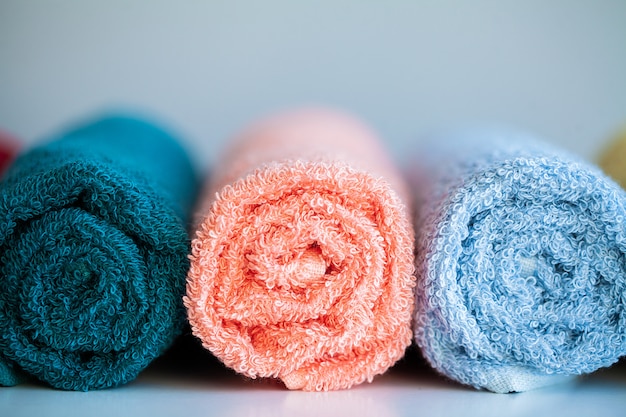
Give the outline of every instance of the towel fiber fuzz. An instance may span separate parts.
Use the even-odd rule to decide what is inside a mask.
[[[408,176],[415,194],[417,272],[415,338],[429,362],[442,373],[462,383],[497,392],[524,391],[557,382],[613,364],[626,351],[626,270],[626,227],[625,196],[622,190],[597,169],[569,154],[520,134],[493,130],[438,137],[418,152]]]
[[[18,374],[23,371],[59,389],[84,390],[112,387],[128,382],[168,347],[180,330],[185,318],[182,301],[188,264],[189,244],[184,221],[192,204],[196,179],[187,155],[172,137],[158,128],[139,120],[121,117],[110,117],[82,126],[31,150],[17,159],[0,186],[0,301],[0,367],[5,373],[3,384],[19,383]]]
[[[291,112],[266,119],[244,132],[222,161],[204,195],[198,229],[192,244],[192,259],[185,301],[192,330],[205,346],[228,366],[249,377],[278,377],[291,389],[328,390],[348,388],[382,373],[400,358],[411,341],[410,321],[413,308],[413,238],[404,198],[405,187],[372,133],[351,117],[333,111],[309,109]]]

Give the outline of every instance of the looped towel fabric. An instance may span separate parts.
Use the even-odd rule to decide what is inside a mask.
[[[417,269],[415,339],[429,362],[441,373],[462,383],[500,393],[523,391],[562,381],[574,375],[588,373],[616,362],[626,351],[626,257],[625,193],[596,168],[561,150],[553,148],[521,133],[491,129],[440,135],[424,144],[413,159],[408,178],[415,196]]]
[[[18,152],[20,147],[18,141],[14,138],[8,134],[0,130],[0,181],[3,174],[15,157]]]
[[[222,160],[203,196],[192,252],[185,302],[193,332],[209,350],[228,366],[249,377],[278,377],[289,389],[328,390],[349,388],[385,371],[401,357],[412,338],[410,325],[413,308],[413,234],[406,205],[406,187],[373,134],[357,120],[340,112],[322,109],[302,109],[267,118],[246,130]]]
[[[190,247],[185,220],[193,203],[197,179],[187,154],[172,136],[159,128],[141,120],[125,117],[107,117],[86,124],[29,151],[17,159],[0,185],[0,289],[0,382],[8,386],[19,382],[19,372],[26,373],[57,388],[69,390],[87,390],[111,387],[128,382],[166,349],[180,331],[186,317],[182,302]]]

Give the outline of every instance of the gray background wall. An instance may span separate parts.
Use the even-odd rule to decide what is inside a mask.
[[[493,122],[517,126],[591,158],[614,131],[626,122],[626,0],[476,0],[472,1],[346,0],[291,1],[285,0],[245,1],[0,0],[0,126],[34,144],[71,121],[104,109],[131,108],[156,116],[177,130],[186,140],[200,162],[210,164],[229,137],[251,120],[275,110],[311,103],[343,107],[366,119],[379,132],[397,157],[424,133],[444,127]]]

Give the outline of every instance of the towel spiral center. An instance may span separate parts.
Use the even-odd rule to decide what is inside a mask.
[[[306,288],[312,285],[323,283],[325,279],[327,269],[327,265],[321,250],[318,246],[309,246],[307,248],[274,255],[264,254],[259,256],[251,255],[247,255],[248,266],[249,270],[253,272],[255,278],[263,283],[265,287],[271,290],[276,287],[285,289],[296,288]]]
[[[94,216],[77,208],[68,208],[48,213],[23,225],[21,234],[14,239],[10,239],[7,254],[13,263],[3,259],[4,271],[7,277],[1,289],[11,295],[10,302],[22,306],[16,319],[29,324],[26,333],[36,344],[65,352],[102,352],[121,351],[128,346],[130,335],[129,329],[134,329],[137,318],[143,315],[145,307],[136,294],[145,272],[140,263],[132,259],[139,256],[131,239]],[[133,286],[128,285],[132,278]]]
[[[326,273],[327,266],[320,249],[317,247],[308,247],[300,257],[285,265],[285,272],[291,282],[298,284],[305,285],[323,280]]]

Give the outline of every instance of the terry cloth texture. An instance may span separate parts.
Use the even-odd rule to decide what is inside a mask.
[[[301,109],[265,119],[244,132],[223,159],[204,195],[192,251],[185,302],[193,332],[209,350],[228,366],[249,377],[279,377],[289,389],[328,390],[349,388],[385,371],[401,357],[413,338],[410,326],[413,309],[413,233],[404,200],[406,187],[374,135],[358,121],[343,113],[321,109]]]
[[[17,140],[6,133],[0,130],[0,179],[5,171],[13,160],[19,149],[19,144]]]
[[[182,302],[188,265],[189,242],[185,222],[196,188],[196,177],[186,153],[169,134],[146,122],[124,117],[110,117],[82,126],[29,151],[17,159],[0,185],[0,366],[3,384],[16,383],[19,369],[59,389],[82,390],[105,388],[128,382],[166,349],[180,331],[186,318]]]
[[[422,147],[412,161],[409,177],[415,197],[416,221],[416,297],[415,338],[429,362],[442,373],[462,383],[501,393],[523,391],[554,383],[613,364],[626,351],[626,270],[626,194],[597,169],[573,156],[519,133],[490,130],[441,135]]]
[[[611,140],[598,159],[598,163],[605,173],[611,177],[623,187],[621,188],[626,188],[626,128],[625,128]]]

